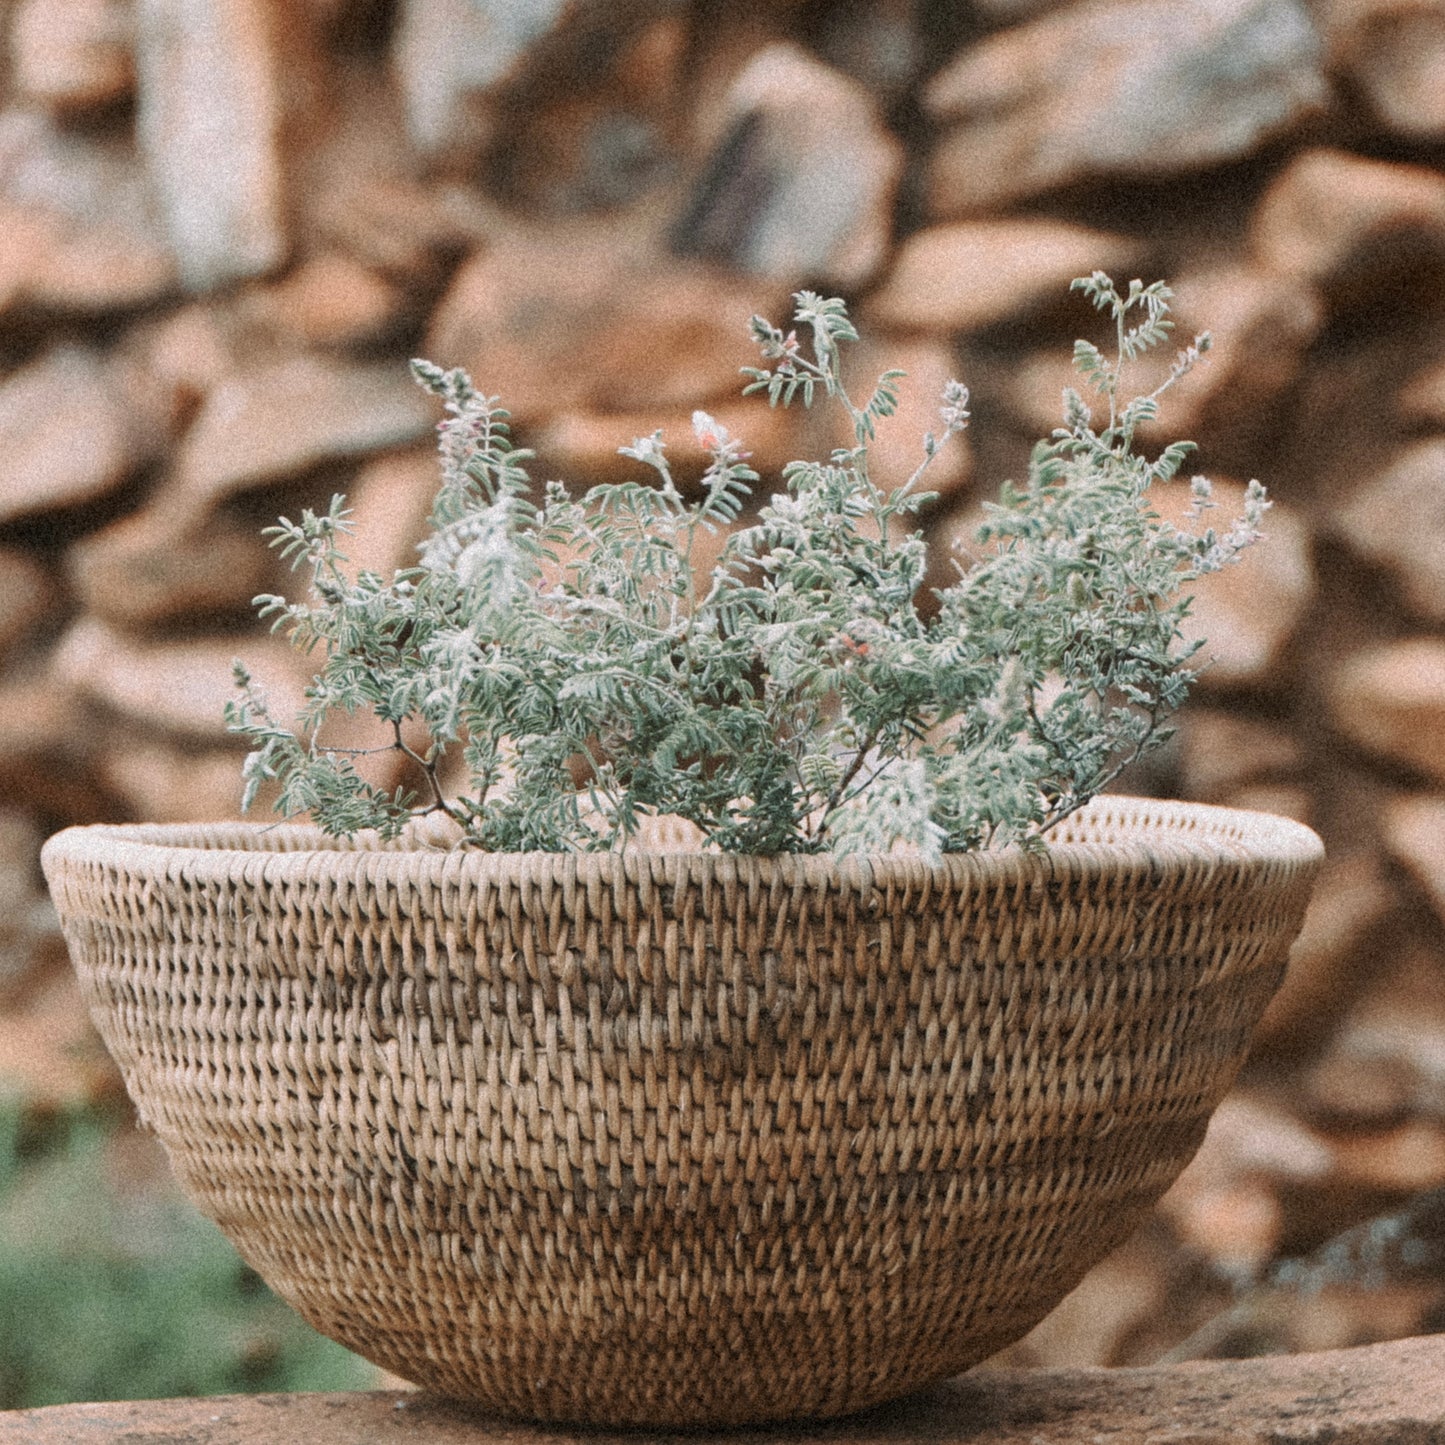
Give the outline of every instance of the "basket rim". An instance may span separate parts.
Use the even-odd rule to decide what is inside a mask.
[[[178,866],[211,874],[264,860],[268,875],[364,870],[372,878],[460,871],[478,874],[561,878],[615,882],[642,872],[705,875],[808,883],[903,883],[968,877],[997,879],[1142,871],[1152,874],[1244,864],[1314,870],[1324,858],[1323,840],[1305,824],[1277,815],[1200,803],[1102,794],[1061,825],[1041,854],[1016,848],[949,854],[933,865],[908,854],[862,855],[801,854],[747,855],[637,848],[602,853],[492,853],[404,839],[382,843],[371,833],[336,839],[307,824],[253,822],[88,824],[64,828],[46,841],[41,855],[46,870],[89,862],[154,874],[173,873]]]

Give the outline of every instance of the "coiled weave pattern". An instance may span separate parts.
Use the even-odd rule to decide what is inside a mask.
[[[496,856],[341,845],[300,827],[101,827],[67,830],[48,843],[43,860],[95,1021],[187,1190],[274,1288],[324,1332],[401,1375],[514,1416],[618,1424],[719,1424],[844,1413],[962,1370],[1023,1334],[1133,1227],[1191,1157],[1281,974],[1321,852],[1316,837],[1296,823],[1218,809],[1108,798],[1072,821],[1047,854],[851,860],[670,854]]]

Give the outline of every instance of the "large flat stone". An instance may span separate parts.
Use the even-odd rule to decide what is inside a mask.
[[[414,144],[425,153],[441,150],[465,123],[465,102],[470,95],[504,80],[524,56],[529,46],[544,38],[568,7],[563,0],[535,0],[523,5],[471,0],[405,0],[399,8],[393,61],[405,106],[408,129]]]
[[[933,216],[978,216],[1055,187],[1103,177],[1169,174],[1250,155],[1266,141],[1293,128],[1322,105],[1328,96],[1320,66],[1322,47],[1308,9],[1297,0],[1092,0],[993,35],[965,48],[925,86],[922,99],[931,116],[946,127],[929,162],[928,187]]]
[[[1290,645],[1307,614],[1315,589],[1309,532],[1302,514],[1277,502],[1265,515],[1260,539],[1234,564],[1185,586],[1183,591],[1195,599],[1181,630],[1186,642],[1205,642],[1193,665],[1200,669],[1199,684],[1204,689],[1243,687],[1268,690],[1287,681]],[[1206,512],[1201,520],[1190,521],[1191,493],[1179,482],[1152,489],[1149,504],[1167,521],[1196,534],[1213,526],[1223,535],[1243,512],[1245,490],[1238,482],[1214,479],[1215,510]]]
[[[52,678],[72,695],[98,704],[111,715],[150,733],[199,747],[238,746],[227,734],[223,719],[224,706],[233,696],[232,661],[239,656],[252,668],[280,723],[289,724],[305,707],[304,686],[312,669],[301,656],[279,640],[268,637],[209,637],[151,642],[130,639],[92,617],[82,617],[63,637],[52,657]]]
[[[1334,517],[1335,528],[1345,545],[1392,576],[1401,601],[1412,614],[1433,625],[1445,621],[1445,512],[1439,503],[1445,484],[1445,439],[1435,438],[1416,444],[1395,457],[1378,476],[1364,481]]]
[[[700,176],[677,236],[680,251],[794,285],[823,278],[834,287],[857,288],[875,273],[889,250],[895,194],[904,166],[903,146],[887,129],[874,99],[863,84],[814,59],[793,43],[778,43],[759,51],[736,78],[727,96],[728,125]]]
[[[219,0],[216,4],[194,5],[185,0],[140,0],[136,10],[136,68],[139,84],[137,132],[186,286],[197,293],[276,270],[287,260],[290,246],[282,134],[288,97],[285,70],[300,49],[300,28],[276,0]]]
[[[275,1445],[281,1441],[326,1445],[637,1445],[641,1441],[685,1441],[692,1445],[835,1442],[839,1445],[1066,1445],[1107,1440],[1110,1445],[1329,1445],[1432,1445],[1445,1440],[1445,1335],[1318,1354],[1116,1370],[1005,1370],[974,1373],[888,1406],[827,1424],[681,1436],[581,1431],[496,1421],[426,1395],[403,1392],[239,1396],[64,1406],[0,1414],[0,1445]]]
[[[121,629],[142,629],[199,615],[246,617],[252,613],[251,598],[267,588],[272,558],[257,532],[220,512],[198,521],[172,495],[163,492],[156,502],[80,539],[66,558],[66,573],[87,612]],[[3,642],[5,608],[0,605],[0,638]]]
[[[1282,169],[1266,190],[1251,218],[1247,244],[1258,266],[1301,283],[1320,286],[1333,299],[1359,300],[1410,283],[1422,257],[1445,256],[1445,178],[1429,167],[1367,158],[1323,146],[1301,151]]]
[[[105,363],[95,352],[75,347],[62,347],[13,374],[0,387],[0,523],[99,501],[114,492],[130,477],[146,453],[145,441],[135,435]]]
[[[13,74],[17,88],[28,99],[64,115],[99,110],[127,99],[134,89],[134,73],[127,32],[129,15],[116,0],[24,0],[15,8],[10,35]]]
[[[1365,648],[1343,661],[1326,684],[1327,705],[1334,725],[1345,737],[1372,753],[1419,772],[1438,783],[1445,782],[1445,644],[1433,637],[1419,637]]]
[[[742,384],[739,367],[756,362],[757,352],[747,333],[752,313],[782,318],[785,288],[760,278],[741,278],[713,266],[668,257],[657,234],[630,213],[619,221],[513,228],[465,263],[435,312],[422,354],[443,366],[465,366],[482,392],[498,394],[518,425],[530,426],[573,411],[665,413],[738,397]]]
[[[1360,91],[1376,119],[1386,130],[1410,138],[1437,141],[1445,136],[1445,8],[1431,0],[1331,0],[1324,8],[1324,27],[1333,69],[1344,72]]]
[[[349,363],[302,355],[268,363],[224,379],[209,395],[177,454],[174,478],[178,492],[198,502],[210,502],[231,494],[299,476],[316,466],[403,447],[428,435],[433,425],[433,409],[400,363]]]
[[[62,126],[40,108],[13,108],[0,114],[0,173],[3,177],[3,209],[0,213],[5,242],[0,260],[0,308],[27,305],[46,313],[91,314],[132,310],[154,305],[176,289],[176,261],[164,236],[150,180],[129,138],[88,128]]]
[[[1052,220],[1024,218],[956,223],[930,227],[914,234],[899,247],[890,274],[868,303],[867,316],[872,323],[912,332],[945,332],[976,329],[1006,320],[1045,297],[1067,296],[1070,280],[1097,270],[1115,271],[1133,265],[1138,251],[1128,238]]]

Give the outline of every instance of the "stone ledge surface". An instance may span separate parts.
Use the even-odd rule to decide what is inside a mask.
[[[387,1391],[340,1394],[256,1395],[62,1406],[0,1414],[0,1445],[481,1445],[627,1445],[663,1440],[692,1445],[786,1442],[795,1445],[1189,1445],[1445,1445],[1445,1335],[1310,1355],[1126,1369],[976,1372],[891,1405],[822,1425],[683,1435],[567,1430],[492,1419],[424,1393]]]

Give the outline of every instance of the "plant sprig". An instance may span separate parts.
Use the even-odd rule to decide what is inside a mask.
[[[764,367],[746,369],[746,390],[779,405],[829,400],[850,419],[854,445],[782,469],[783,487],[742,524],[756,475],[740,442],[703,411],[692,422],[709,461],[698,497],[688,501],[674,483],[661,432],[621,449],[657,479],[595,486],[579,498],[554,481],[536,498],[503,409],[461,373],[414,362],[416,379],[442,400],[442,482],[419,562],[392,577],[347,573],[340,547],[351,523],[342,502],[272,529],[273,544],[311,575],[305,602],[263,597],[257,604],[301,649],[324,651],[298,735],[275,721],[244,671],[227,721],[250,742],[245,803],[270,779],[282,813],[309,812],[332,833],[371,828],[394,837],[416,813],[447,813],[470,845],[497,851],[615,849],[631,841],[648,815],[675,815],[695,824],[711,847],[738,853],[918,850],[925,856],[1004,844],[1031,846],[1162,740],[1196,673],[1180,588],[1230,562],[1255,539],[1267,500],[1252,482],[1241,518],[1222,534],[1166,524],[1149,506],[1149,489],[1176,477],[1193,448],[1174,442],[1151,459],[1135,448],[1136,429],[1207,348],[1207,337],[1186,348],[1156,391],[1126,399],[1127,365],[1169,337],[1168,288],[1135,282],[1123,293],[1101,272],[1074,284],[1115,323],[1113,355],[1081,341],[1074,362],[1109,413],[1100,430],[1079,391],[1065,393],[1064,425],[1035,449],[1025,483],[1006,486],[978,537],[980,556],[937,594],[931,622],[919,610],[928,557],[914,518],[929,497],[915,488],[942,447],[969,424],[967,389],[950,381],[913,478],[889,491],[869,476],[877,422],[897,410],[901,372],[886,371],[860,406],[843,383],[842,347],[858,338],[842,301],[799,292],[791,331],[753,318]],[[367,709],[384,719],[415,783],[390,793],[363,781],[354,756],[321,740],[328,715]],[[443,792],[441,763],[461,749],[471,785],[460,797]],[[698,535],[730,529],[716,565],[696,575]],[[1208,483],[1195,478],[1193,520],[1211,505]]]

